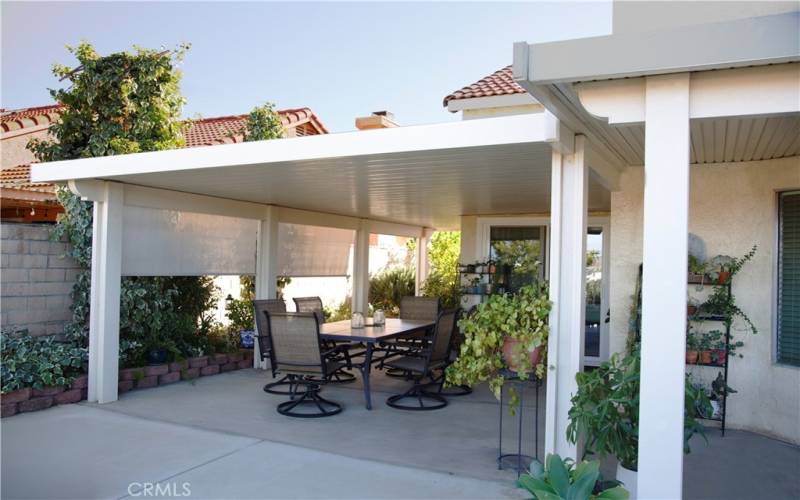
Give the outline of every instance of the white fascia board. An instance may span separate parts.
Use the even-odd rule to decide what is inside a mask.
[[[584,81],[719,69],[800,61],[800,11],[781,14],[748,18],[725,22],[700,24],[643,33],[628,33],[537,44],[517,43],[514,49],[514,79],[526,80],[536,85],[563,82]]]
[[[42,163],[33,165],[31,171],[32,182],[61,182],[73,179],[116,178],[137,174],[179,171],[247,165],[270,164],[295,161],[428,151],[541,142],[549,142],[553,139],[547,136],[546,118],[541,114],[518,115],[448,123],[320,135],[286,139],[259,141],[163,151]]]
[[[690,119],[776,115],[800,112],[800,62],[775,65],[732,69],[724,70],[695,72],[690,75]],[[645,119],[645,77],[588,82],[573,84],[582,106],[595,117],[607,120],[609,124],[622,124],[643,123]]]
[[[516,94],[459,99],[455,99],[448,102],[447,109],[453,113],[466,110],[474,110],[495,108],[521,106],[540,104],[534,97],[527,93],[518,93]]]

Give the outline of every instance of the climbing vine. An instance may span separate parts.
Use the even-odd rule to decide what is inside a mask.
[[[53,161],[171,149],[184,146],[183,131],[188,123],[179,117],[185,100],[179,91],[180,72],[176,69],[190,46],[182,45],[174,50],[157,50],[138,48],[133,52],[119,52],[104,56],[99,55],[91,44],[84,42],[67,50],[77,59],[77,66],[53,65],[53,74],[60,82],[67,81],[66,87],[49,90],[52,96],[61,106],[59,122],[51,126],[49,139],[32,139],[27,145],[39,161]],[[120,357],[122,361],[141,356],[141,350],[153,336],[174,333],[180,323],[186,326],[186,318],[202,327],[205,319],[205,312],[213,303],[215,287],[208,277],[186,278],[125,278],[121,282]],[[88,343],[88,324],[90,304],[92,221],[92,203],[83,201],[64,187],[57,191],[58,202],[65,208],[51,234],[54,239],[66,238],[69,243],[67,254],[85,269],[78,277],[71,293],[72,318],[65,328],[66,337],[85,347]]]

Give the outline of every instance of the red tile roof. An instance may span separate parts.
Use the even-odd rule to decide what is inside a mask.
[[[232,115],[198,120],[194,121],[191,127],[185,134],[186,147],[193,147],[218,144],[240,142],[243,138],[242,134],[245,126],[247,115]],[[278,110],[284,128],[295,128],[307,123],[311,124],[320,134],[329,132],[309,108]]]
[[[452,93],[444,98],[442,105],[446,107],[449,102],[455,100],[525,93],[525,89],[515,82],[512,75],[512,66],[510,65],[489,75],[474,83]]]
[[[3,132],[7,132],[38,125],[53,123],[58,117],[58,111],[62,108],[60,104],[51,105],[27,108],[16,110],[7,110],[0,107],[0,128]]]
[[[34,183],[30,181],[30,164],[25,164],[0,170],[0,188],[30,191],[41,193],[55,193],[55,185],[48,183]]]
[[[243,139],[242,132],[245,126],[247,115],[235,115],[195,120],[185,135],[186,147],[196,147],[239,142]],[[51,123],[58,119],[59,104],[54,105],[11,110],[0,109],[0,123],[3,133],[45,123]],[[0,174],[0,188],[45,193],[55,193],[55,186],[47,183],[31,183],[30,178],[30,164],[1,169]],[[317,116],[308,108],[278,110],[283,126],[288,129],[295,128],[297,135],[327,134],[327,130]],[[314,129],[310,131],[306,127]]]

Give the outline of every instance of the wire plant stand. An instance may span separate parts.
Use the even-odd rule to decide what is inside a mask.
[[[514,384],[519,395],[519,405],[517,409],[517,448],[516,453],[503,453],[503,437],[504,415],[506,408],[504,401],[504,386],[500,390],[498,453],[497,459],[498,469],[503,470],[509,469],[517,471],[517,479],[535,458],[539,461],[539,391],[542,384],[542,380],[531,375],[525,380],[520,379],[517,373],[505,369],[502,373],[507,382]],[[524,427],[523,423],[524,409],[524,386],[534,384],[535,389],[534,422],[534,439],[533,456],[522,453],[523,435]]]

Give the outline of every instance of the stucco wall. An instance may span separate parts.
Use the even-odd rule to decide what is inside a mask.
[[[0,149],[0,167],[5,168],[30,163],[35,159],[33,153],[26,149],[27,142],[33,138],[43,139],[47,137],[48,132],[47,129],[10,137],[6,135],[3,136]]]
[[[70,293],[80,269],[73,259],[60,257],[65,253],[66,243],[49,241],[51,225],[3,223],[0,229],[2,236],[0,247],[2,261],[0,268],[0,326],[7,327],[27,328],[32,335],[57,334],[63,333],[63,325],[71,316],[69,308],[71,304]]]
[[[800,157],[779,160],[726,164],[698,165],[691,168],[690,231],[704,240],[708,256],[723,254],[741,257],[756,243],[759,249],[753,260],[744,267],[734,281],[733,290],[738,304],[748,315],[760,332],[755,336],[734,331],[745,343],[742,353],[744,358],[731,360],[729,374],[729,385],[739,391],[728,401],[728,423],[730,427],[752,430],[800,444],[800,368],[784,366],[773,363],[775,336],[772,323],[773,312],[776,222],[776,191],[800,188]],[[642,240],[643,168],[630,168],[622,177],[620,191],[611,194],[611,303],[610,346],[612,352],[623,351],[628,328],[628,323],[638,266],[642,259]],[[742,329],[738,323],[733,328]]]

